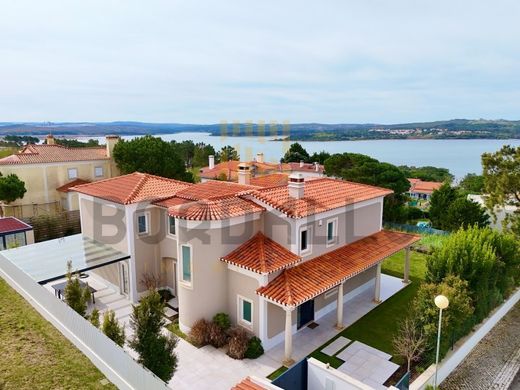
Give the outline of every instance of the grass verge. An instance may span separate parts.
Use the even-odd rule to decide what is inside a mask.
[[[279,377],[281,375],[288,370],[288,368],[284,366],[282,366],[267,376],[267,380],[268,379],[272,381]]]
[[[173,321],[172,322],[172,323],[165,327],[177,336],[189,342],[188,337],[185,333],[180,330],[178,319]]]
[[[112,384],[102,385],[100,381],[105,379],[104,375],[94,366],[88,358],[84,355],[57,330],[38,313],[14,290],[0,277],[0,389],[116,389]]]

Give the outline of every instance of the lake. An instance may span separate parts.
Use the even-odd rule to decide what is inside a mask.
[[[481,173],[481,153],[496,151],[506,144],[520,147],[520,140],[485,140],[479,139],[469,140],[377,140],[355,141],[303,142],[299,142],[310,154],[324,150],[332,154],[337,153],[350,152],[366,154],[379,160],[397,165],[424,166],[432,166],[448,168],[458,180],[468,173]],[[279,141],[272,141],[267,137],[236,137],[214,136],[204,133],[185,133],[163,134],[157,135],[167,141],[173,140],[178,141],[190,140],[213,145],[217,151],[225,145],[231,145],[238,149],[241,159],[250,160],[259,152],[263,152],[265,161],[279,161],[289,146],[291,142]],[[104,143],[104,137],[79,137],[80,141],[90,138],[98,139]],[[132,139],[136,136],[121,136],[125,139]]]

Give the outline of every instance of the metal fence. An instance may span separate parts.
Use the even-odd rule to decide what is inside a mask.
[[[63,302],[57,299],[46,290],[4,257],[0,254],[0,276],[29,302],[42,316],[50,322],[68,339],[89,358],[98,369],[115,385],[121,389],[167,389],[167,385],[150,371],[139,364],[121,348]]]
[[[413,233],[427,234],[446,235],[450,233],[443,230],[436,229],[429,227],[423,227],[414,225],[406,224],[400,224],[388,222],[385,222],[384,225],[386,228],[403,231]]]
[[[10,205],[6,204],[2,205],[4,216],[12,216],[20,219],[44,215],[54,215],[60,213],[62,210],[61,204],[58,200],[54,202],[34,204]]]

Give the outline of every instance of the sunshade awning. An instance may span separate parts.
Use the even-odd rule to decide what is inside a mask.
[[[38,283],[43,284],[55,280],[63,278],[66,274],[67,268],[67,261],[72,261],[72,271],[83,272],[131,258],[128,254],[121,252],[106,244],[101,243],[85,236],[79,234],[57,239],[46,241],[11,249],[0,251],[0,255],[4,257],[34,279]]]

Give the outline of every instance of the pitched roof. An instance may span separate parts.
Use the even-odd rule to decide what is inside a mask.
[[[266,236],[263,233],[259,232],[243,244],[227,255],[221,258],[221,261],[258,273],[267,274],[274,272],[301,261],[301,258]]]
[[[301,164],[297,162],[290,162],[292,163],[288,163],[290,167],[291,171],[298,172],[314,172],[323,173],[324,171],[324,165],[318,164],[318,169],[316,172],[316,165],[312,163],[303,163],[303,167]]]
[[[239,383],[232,387],[231,390],[265,390],[265,387],[261,386],[258,384],[252,381],[250,377],[247,377]]]
[[[430,194],[434,191],[440,188],[443,184],[442,182],[422,181],[421,179],[409,178],[408,179],[411,185],[409,192],[427,193]]]
[[[0,159],[0,165],[27,164],[47,163],[58,162],[83,161],[110,159],[107,155],[105,147],[87,147],[71,148],[59,145],[46,145],[48,144],[38,145],[31,144],[22,148],[19,152],[4,158]]]
[[[90,183],[90,181],[77,178],[55,189],[57,190],[57,191],[66,193],[71,191],[71,188],[76,186],[79,185]]]
[[[203,221],[216,220],[222,220],[264,211],[264,208],[251,201],[234,196],[227,196],[227,197],[207,199],[203,199],[195,201],[181,201],[182,198],[179,198],[179,204],[168,207],[168,212],[171,216],[182,219]],[[171,203],[173,200],[169,200]]]
[[[182,190],[174,195],[185,199],[195,200],[210,199],[218,197],[237,195],[256,188],[254,186],[237,184],[237,183],[222,181],[209,181],[202,183],[198,183]]]
[[[257,294],[281,305],[288,306],[297,306],[321,294],[382,261],[389,256],[419,240],[419,236],[399,232],[383,230],[379,232],[295,266],[286,269],[270,283],[258,289]]]
[[[263,202],[293,218],[299,218],[355,203],[388,195],[393,192],[388,189],[368,185],[329,178],[320,178],[317,179],[305,181],[304,197],[300,199],[290,197],[288,186],[283,186],[258,190],[251,192],[251,196]]]
[[[71,190],[96,197],[122,204],[129,204],[144,201],[153,201],[172,197],[178,192],[191,186],[192,184],[176,180],[138,172],[81,185],[72,188]]]
[[[257,176],[250,179],[250,184],[254,186],[267,188],[284,185],[288,184],[288,174],[284,173],[274,173],[265,175],[261,176]]]
[[[3,217],[5,218],[0,218],[0,233],[8,233],[20,231],[24,231],[33,229],[32,226],[14,217]]]

